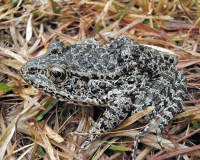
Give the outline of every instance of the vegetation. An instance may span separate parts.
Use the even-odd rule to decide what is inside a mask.
[[[136,0],[132,1],[128,0],[74,0],[70,1],[64,0],[27,0],[23,1],[9,0],[2,0],[0,3],[0,111],[0,159],[72,159],[73,157],[80,160],[85,159],[101,160],[108,159],[123,159],[130,158],[130,151],[134,141],[134,137],[138,132],[138,127],[144,127],[145,124],[142,124],[138,121],[128,126],[124,125],[119,128],[124,128],[107,134],[106,133],[104,138],[91,144],[93,146],[87,150],[78,153],[81,142],[87,137],[81,136],[72,136],[68,134],[75,130],[86,132],[91,126],[92,121],[87,119],[91,117],[97,120],[103,111],[97,108],[66,105],[51,98],[41,93],[23,81],[20,76],[19,71],[20,67],[29,60],[45,53],[48,45],[53,41],[59,40],[64,42],[66,45],[70,45],[82,39],[93,37],[99,40],[101,44],[107,43],[112,39],[122,35],[126,35],[139,43],[147,45],[166,53],[176,55],[179,60],[177,67],[185,71],[187,78],[188,92],[185,99],[185,107],[183,112],[177,115],[173,121],[165,129],[163,136],[163,142],[166,150],[161,150],[158,144],[154,132],[142,138],[138,151],[138,159],[146,159],[148,158],[156,160],[171,158],[178,159],[197,159],[200,155],[200,137],[199,133],[200,129],[200,107],[199,103],[200,94],[199,90],[200,84],[200,39],[199,34],[200,16],[200,1],[196,0]],[[138,120],[140,118],[136,116],[132,119]],[[143,114],[149,113],[145,110]]]

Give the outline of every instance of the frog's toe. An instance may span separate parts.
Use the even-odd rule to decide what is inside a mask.
[[[84,150],[82,149],[87,149],[91,146],[91,142],[87,140],[81,145],[81,149]]]
[[[136,159],[136,153],[138,146],[138,144],[140,140],[140,138],[150,132],[150,128],[148,125],[144,130],[138,133],[135,138],[134,145],[132,152],[132,155],[133,159]]]
[[[157,134],[157,140],[162,149],[164,149],[164,147],[162,143],[161,136],[161,132],[162,134],[163,127],[162,123],[164,119],[162,117],[158,116],[156,120],[155,118],[150,124],[151,125],[146,126],[143,131],[140,132],[136,135],[134,143],[134,147],[132,153],[133,160],[134,159],[136,159],[136,153],[138,146],[138,145],[140,138],[149,133],[150,131],[155,130],[156,130]]]
[[[166,148],[164,147],[161,139],[162,129],[163,131],[163,126],[161,125],[160,124],[156,131],[157,133],[157,141],[161,148],[164,149]]]

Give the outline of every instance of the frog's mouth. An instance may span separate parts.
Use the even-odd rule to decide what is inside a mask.
[[[32,85],[34,84],[33,81],[32,82],[29,78],[31,74],[30,73],[27,68],[27,62],[20,70],[20,74],[22,78],[25,82],[27,82]]]

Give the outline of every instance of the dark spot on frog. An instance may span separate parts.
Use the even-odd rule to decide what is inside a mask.
[[[108,51],[111,55],[112,54],[116,52],[116,49],[114,48],[108,48],[107,52]]]
[[[111,90],[113,89],[109,87],[108,87],[106,88],[105,89],[106,94],[107,93]]]
[[[106,83],[102,82],[100,82],[99,85],[99,87],[103,89],[106,88]]]
[[[115,85],[121,85],[123,83],[122,79],[118,79],[115,83]]]
[[[135,78],[133,77],[129,77],[127,80],[128,84],[133,84],[135,82]]]
[[[64,87],[68,90],[66,91],[72,92],[73,91],[73,87],[71,85],[68,85]]]
[[[115,65],[111,63],[109,63],[107,67],[108,70],[111,70],[115,68]]]
[[[93,93],[94,94],[98,92],[100,90],[98,88],[94,87],[91,89],[92,94]]]
[[[90,63],[87,63],[86,66],[88,68],[92,68],[94,66]]]
[[[102,70],[102,66],[99,64],[97,64],[96,67],[97,70],[101,71]]]

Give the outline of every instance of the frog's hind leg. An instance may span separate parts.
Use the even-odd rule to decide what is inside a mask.
[[[175,115],[176,114],[181,111],[181,110],[183,106],[183,101],[184,95],[186,91],[186,81],[185,76],[184,76],[182,71],[177,70],[175,76],[177,80],[174,85],[173,88],[173,90],[171,90],[171,94],[172,98],[170,104],[169,102],[169,106],[165,108],[162,112],[155,117],[153,121],[151,121],[150,125],[149,125],[142,131],[137,134],[135,138],[134,147],[132,155],[135,160],[136,156],[136,152],[140,138],[148,133],[153,130],[156,130],[157,136],[157,141],[163,150],[164,148],[164,147],[161,140],[161,134],[164,128],[168,123],[171,119],[172,120]]]
[[[183,107],[183,99],[185,95],[186,89],[186,80],[184,75],[182,71],[177,70],[177,72],[176,76],[177,80],[174,87],[174,94],[172,94],[172,98],[173,98],[171,102],[170,106],[164,109],[162,117],[160,117],[160,122],[156,130],[157,134],[157,140],[160,146],[163,148],[162,142],[161,139],[161,135],[162,131],[166,125],[167,125],[170,120],[172,120],[175,115],[180,112]]]
[[[126,97],[121,96],[119,97],[114,98],[114,100],[108,103],[108,106],[106,110],[100,119],[100,121],[93,126],[88,132],[90,134],[87,140],[81,145],[81,149],[83,149],[89,144],[93,141],[100,137],[100,134],[97,133],[103,133],[108,132],[112,130],[122,122],[123,122],[129,113],[132,107],[132,103],[131,99]]]
[[[132,151],[132,156],[135,160],[136,156],[136,153],[138,145],[140,138],[147,134],[153,130],[156,130],[157,140],[158,143],[163,150],[164,148],[164,147],[162,143],[161,136],[162,132],[164,128],[168,123],[174,116],[177,112],[176,108],[178,108],[179,103],[177,103],[171,102],[172,105],[166,108],[162,113],[162,116],[161,114],[157,115],[153,121],[151,121],[150,125],[146,126],[144,130],[138,133],[135,138],[133,152]],[[179,104],[182,105],[182,103]],[[181,99],[180,102],[182,101]]]
[[[139,132],[136,136],[135,138],[133,152],[132,150],[132,155],[133,159],[136,159],[136,153],[138,146],[138,144],[140,140],[140,138],[147,134],[154,129],[158,128],[160,127],[158,127],[161,122],[162,118],[161,117],[157,119],[152,120],[150,125],[146,126],[144,130]],[[160,143],[159,143],[162,149],[164,149],[164,148],[161,141],[161,136],[162,130],[161,128],[160,132],[156,132],[159,133],[159,138],[158,138]]]

